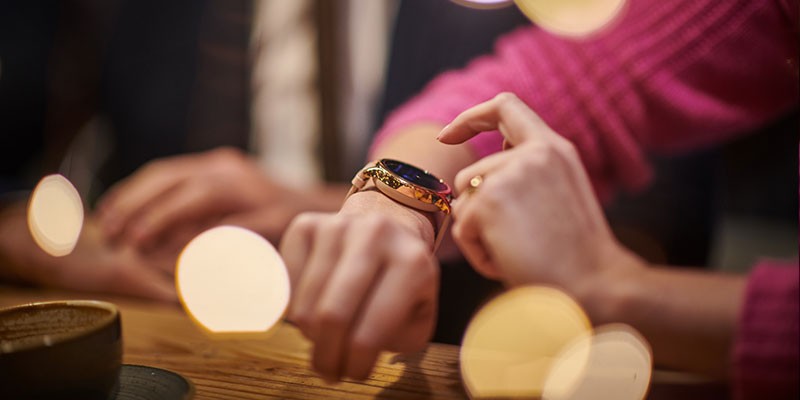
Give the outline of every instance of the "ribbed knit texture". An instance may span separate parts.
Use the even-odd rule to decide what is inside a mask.
[[[414,124],[430,122],[446,125],[461,112],[506,90],[517,94],[555,130],[575,143],[599,196],[607,200],[617,187],[636,189],[646,185],[652,173],[645,156],[647,152],[674,153],[705,147],[753,130],[798,106],[798,2],[794,0],[631,0],[625,14],[615,25],[592,37],[579,40],[556,37],[535,27],[520,28],[498,41],[494,55],[479,58],[464,69],[443,74],[428,85],[422,93],[390,115],[373,144],[373,151],[383,140]],[[759,265],[750,276],[734,352],[734,393],[738,399],[798,398],[798,270],[796,262],[787,268],[767,263]],[[502,137],[496,132],[477,136],[469,142],[477,155],[481,157],[501,150]]]
[[[494,54],[477,59],[464,69],[443,74],[428,85],[420,95],[391,114],[377,136],[373,149],[387,137],[412,124],[426,122],[446,124],[461,112],[504,91],[514,92],[558,132],[574,142],[601,198],[606,199],[617,186],[635,190],[644,186],[652,176],[645,152],[671,153],[706,146],[754,129],[798,105],[797,40],[797,6],[786,0],[738,0],[734,1],[696,0],[631,0],[624,15],[612,26],[589,38],[571,39],[557,37],[533,26],[518,29],[499,40]],[[497,132],[478,136],[470,142],[477,155],[483,156],[500,150],[502,138]]]
[[[800,370],[798,366],[800,333],[798,322],[800,311],[798,307],[800,276],[796,261],[793,266],[783,265],[773,262],[764,262],[756,267],[750,275],[733,354],[734,390],[737,399],[797,399],[800,394],[799,382]]]

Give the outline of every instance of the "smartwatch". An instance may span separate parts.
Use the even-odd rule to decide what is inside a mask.
[[[352,186],[347,197],[363,189],[371,179],[378,191],[395,201],[407,206],[421,211],[438,213],[443,216],[437,230],[433,250],[435,254],[441,242],[450,220],[452,193],[451,188],[441,179],[426,171],[409,164],[400,161],[389,159],[383,159],[369,163],[356,174],[352,181]]]

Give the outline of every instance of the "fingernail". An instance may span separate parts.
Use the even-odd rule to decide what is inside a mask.
[[[450,123],[443,128],[442,129],[436,137],[436,140],[440,140],[443,135],[448,129],[450,127]]]

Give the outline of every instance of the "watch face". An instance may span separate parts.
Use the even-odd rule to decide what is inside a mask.
[[[399,177],[411,183],[436,192],[449,192],[449,187],[434,176],[416,167],[399,161],[388,159],[383,159],[381,162],[385,168],[391,171]]]

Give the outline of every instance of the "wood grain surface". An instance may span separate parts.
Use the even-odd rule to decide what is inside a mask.
[[[190,379],[195,388],[195,399],[462,399],[467,398],[459,373],[458,357],[459,347],[432,343],[424,352],[408,355],[384,354],[370,377],[363,382],[345,381],[335,385],[328,385],[309,368],[309,351],[312,345],[290,324],[281,324],[269,337],[255,340],[222,340],[211,338],[196,328],[178,305],[168,305],[114,296],[40,289],[25,289],[0,285],[0,308],[39,301],[82,299],[104,300],[115,304],[121,309],[124,346],[124,363],[150,366],[174,371]],[[653,373],[648,400],[677,399],[729,399],[728,385],[690,374],[657,370]],[[599,393],[597,399],[605,399]]]
[[[152,366],[177,372],[190,379],[195,386],[197,399],[258,399],[269,398],[292,399],[460,399],[466,397],[458,372],[458,347],[432,343],[424,352],[410,355],[384,354],[370,377],[364,382],[345,381],[335,385],[328,385],[309,368],[309,351],[311,344],[290,324],[282,324],[267,339],[253,340],[217,340],[206,335],[195,327],[179,306],[152,303],[133,299],[101,295],[38,289],[23,289],[0,286],[0,307],[50,300],[89,299],[110,301],[120,308],[122,317],[124,348],[124,363]]]

